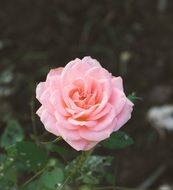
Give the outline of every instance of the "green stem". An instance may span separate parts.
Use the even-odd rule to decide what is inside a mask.
[[[21,189],[22,189],[32,181],[41,174],[45,171],[46,167],[43,168],[34,175],[24,183],[21,187]]]
[[[51,141],[43,142],[39,142],[42,144],[51,144],[59,141],[62,140],[62,137],[59,137]]]
[[[58,190],[63,190],[64,186],[68,183],[70,179],[80,171],[82,166],[87,159],[92,153],[94,150],[95,149],[92,149],[88,151],[83,151],[81,155],[76,158],[76,161],[75,166],[71,172],[70,172],[62,186],[57,189]]]

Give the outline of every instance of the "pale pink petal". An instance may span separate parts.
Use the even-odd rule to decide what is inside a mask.
[[[69,145],[78,151],[82,150],[86,151],[92,149],[97,143],[98,145],[98,142],[90,141],[88,141],[84,139],[76,141],[66,141]]]
[[[72,100],[70,96],[70,92],[74,90],[76,87],[76,85],[75,87],[72,83],[71,85],[65,86],[63,92],[62,97],[65,102],[66,105],[73,110],[76,110],[78,112],[85,110],[84,109],[76,105],[74,101]]]
[[[102,86],[102,93],[103,91],[106,92],[108,98],[109,98],[112,92],[112,84],[111,80],[105,79],[104,79],[100,81],[100,85]]]
[[[84,77],[88,77],[89,76],[95,78],[97,80],[101,80],[106,79],[111,80],[111,76],[112,77],[110,73],[105,69],[101,67],[93,67],[91,68],[85,72],[85,73]]]
[[[71,141],[76,140],[80,140],[81,138],[78,131],[76,130],[67,129],[64,123],[60,121],[58,122],[57,123],[58,130],[61,135],[63,138],[63,139],[67,141],[67,140]]]
[[[105,139],[109,137],[111,132],[107,131],[109,130],[101,131],[97,131],[97,132],[89,130],[90,129],[82,129],[79,131],[79,135],[83,138],[90,141],[100,141]]]
[[[89,65],[88,69],[92,67],[101,67],[100,63],[95,59],[94,59],[89,56],[87,56],[83,58],[82,61],[83,64],[88,64]]]
[[[89,141],[101,141],[109,137],[113,130],[115,126],[113,125],[116,125],[116,118],[114,118],[114,119],[110,125],[106,125],[108,126],[104,129],[106,130],[97,131],[93,131],[92,128],[80,128],[79,131],[79,135],[83,138]]]
[[[48,112],[47,113],[46,109],[44,109],[41,114],[40,117],[40,119],[44,125],[46,130],[50,132],[51,133],[52,133],[57,136],[58,136],[60,135],[58,129],[56,125],[56,121],[55,117]]]
[[[37,85],[36,90],[36,97],[40,102],[40,98],[45,91],[46,89],[46,83],[45,82],[41,82]]]
[[[61,74],[61,84],[63,88],[66,85],[70,84],[75,80],[79,78],[83,78],[80,76],[82,76],[80,72],[78,70],[74,69],[73,70],[74,65],[79,64],[77,63],[81,63],[81,60],[77,58],[77,59],[74,60],[68,63],[64,68]]]
[[[81,126],[70,124],[72,123],[68,122],[67,117],[65,117],[62,115],[57,111],[55,113],[55,117],[58,122],[61,122],[61,126],[62,126],[68,130],[68,129],[72,130],[76,130]]]
[[[116,112],[116,115],[118,115],[124,106],[126,102],[126,97],[124,93],[125,92],[123,92],[119,90],[114,88],[112,91],[112,94],[110,98],[109,102],[114,108]]]
[[[42,106],[37,110],[36,114],[37,114],[40,118],[43,111],[44,111],[44,107]]]
[[[51,94],[50,90],[47,88],[41,96],[40,98],[40,102],[43,106],[45,108],[51,113],[54,113],[55,109],[51,103],[49,97],[50,99]]]
[[[89,56],[84,57],[82,60],[79,60],[75,62],[77,63],[73,65],[71,70],[74,71],[79,71],[81,74],[81,76],[85,76],[83,75],[85,74],[87,70],[91,69],[93,67],[98,67],[102,68],[98,61],[94,59],[93,59]]]
[[[133,109],[133,103],[127,99],[126,98],[126,102],[122,110],[117,117],[117,124],[114,130],[115,131],[116,131],[122,127],[131,117],[131,113]]]
[[[73,112],[72,118],[74,119],[81,118],[90,118],[90,116],[95,109],[100,105],[96,104],[91,107],[85,110],[78,113]]]
[[[114,77],[113,76],[112,81],[113,88],[117,88],[121,91],[124,91],[123,86],[123,81],[121,77]]]
[[[65,107],[66,109],[66,105],[61,96],[60,92],[56,90],[56,91],[51,94],[50,99],[51,104],[53,105],[57,112],[58,112],[64,116],[70,116],[70,114],[66,111]]]
[[[48,88],[50,88],[51,92],[54,92],[56,90],[60,91],[58,92],[61,93],[62,88],[61,90],[60,80],[60,76],[55,76],[57,77],[50,77],[49,80],[46,81],[47,87]]]
[[[112,105],[108,103],[102,111],[95,115],[89,115],[88,118],[90,120],[97,120],[101,118],[107,114],[110,113],[111,109],[112,109]]]
[[[51,79],[52,77],[61,75],[62,71],[63,71],[63,67],[58,67],[60,68],[52,69],[50,70],[47,76],[47,80]]]
[[[82,113],[76,110],[74,110],[70,108],[67,107],[65,108],[68,113],[71,114],[72,118],[74,114]]]
[[[68,118],[68,122],[72,124],[72,125],[83,126],[89,127],[93,127],[97,125],[97,121],[81,121],[70,118]]]
[[[87,141],[82,139],[83,140],[78,140],[74,141],[73,139],[73,141],[65,140],[69,145],[78,151],[82,150],[86,150],[84,149],[88,146],[88,142]]]
[[[97,110],[93,111],[94,112],[90,115],[93,116],[94,116],[103,110],[106,105],[107,105],[108,101],[108,97],[106,92],[103,92],[102,97],[103,95],[103,97],[100,104],[99,105],[96,109]]]
[[[96,120],[98,121],[98,124],[93,128],[89,128],[93,131],[97,131],[96,132],[98,131],[107,130],[108,127],[114,120],[116,118],[115,111],[112,107],[110,111],[110,112],[105,115],[105,116],[100,119]]]
[[[84,93],[86,93],[90,94],[91,92],[92,85],[94,81],[95,80],[91,77],[87,77],[83,79],[85,80],[84,87]]]

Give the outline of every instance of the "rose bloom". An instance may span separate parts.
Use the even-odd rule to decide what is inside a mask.
[[[46,130],[55,135],[60,136],[72,147],[77,150],[88,150],[92,148],[101,141],[109,137],[111,133],[118,130],[130,119],[133,106],[133,104],[126,96],[124,92],[123,85],[121,77],[115,77],[100,65],[98,61],[89,57],[84,57],[82,60],[77,58],[75,60],[71,61],[63,68],[62,67],[50,70],[48,74],[45,82],[39,83],[36,89],[36,97],[42,105],[37,112]]]

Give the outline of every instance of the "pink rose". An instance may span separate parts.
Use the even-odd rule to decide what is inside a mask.
[[[118,130],[130,119],[133,105],[133,103],[126,98],[123,88],[122,78],[113,76],[100,65],[98,61],[89,57],[85,57],[81,60],[78,58],[70,62],[63,68],[52,69],[48,74],[45,82],[39,83],[36,89],[36,96],[42,105],[37,112],[47,131],[57,136],[61,136],[67,143],[77,150],[89,150],[101,141],[109,137],[111,133]]]

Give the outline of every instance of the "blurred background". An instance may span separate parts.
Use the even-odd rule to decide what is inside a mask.
[[[0,133],[3,134],[6,126],[5,120],[9,117],[16,118],[20,123],[26,134],[30,134],[31,130],[31,118],[30,103],[35,95],[35,87],[37,83],[44,80],[48,71],[52,68],[64,66],[71,60],[77,57],[81,58],[84,56],[89,55],[96,59],[115,76],[121,75],[124,80],[126,95],[134,92],[143,99],[136,102],[132,118],[123,129],[128,132],[135,142],[132,146],[123,150],[111,151],[99,149],[99,153],[105,155],[109,154],[115,157],[113,168],[117,174],[116,181],[118,185],[133,187],[143,186],[151,188],[170,189],[173,184],[173,74],[173,0],[109,0],[82,0],[78,1],[70,0],[18,0],[12,1],[0,0]],[[41,135],[44,131],[43,126],[36,115],[37,129]],[[36,110],[39,104],[36,102]],[[50,135],[52,139],[55,137]]]

